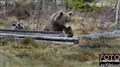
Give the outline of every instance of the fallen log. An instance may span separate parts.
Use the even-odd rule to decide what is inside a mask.
[[[75,38],[79,38],[77,39],[84,38],[94,39],[107,38],[120,38],[120,31],[112,31],[114,32],[110,32],[98,33],[86,35],[79,35],[75,36]]]
[[[29,34],[27,35],[32,35],[45,36],[56,36],[59,37],[64,36],[66,35],[62,33],[64,32],[56,31],[57,32],[49,31],[36,31],[22,30],[14,30],[4,29],[0,29],[0,33],[4,33],[15,34],[20,34],[24,35]]]
[[[59,44],[64,44],[71,45],[76,44],[74,42],[70,42],[66,41],[62,42],[64,41],[56,41],[52,40],[54,41],[44,40],[33,40],[36,42],[43,43],[56,44],[61,45]],[[24,40],[24,38],[15,38],[16,41],[20,42]]]
[[[63,32],[57,31],[37,31],[25,30],[16,30],[4,29],[0,29],[0,32],[14,32],[18,33],[16,32],[22,33],[20,32],[25,33],[35,33],[48,34],[61,34]]]
[[[0,33],[0,36],[5,37],[13,37],[19,39],[28,38],[32,38],[38,41],[44,42],[48,42],[49,43],[50,42],[55,43],[59,44],[57,43],[62,44],[62,43],[65,44],[77,44],[78,42],[78,38],[64,37],[57,37],[53,36],[55,37],[51,36],[53,37],[49,36],[44,36],[34,35],[22,34],[18,34],[4,33]]]

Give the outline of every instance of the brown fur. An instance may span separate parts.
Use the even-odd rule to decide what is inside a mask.
[[[65,12],[64,12],[61,11],[57,12],[50,16],[48,24],[47,22],[43,30],[46,31],[62,31],[63,32],[64,31],[67,35],[68,33],[68,36],[72,37],[73,35],[73,33],[71,27],[67,27],[66,24],[66,23],[70,23],[71,19],[72,12],[65,13]]]

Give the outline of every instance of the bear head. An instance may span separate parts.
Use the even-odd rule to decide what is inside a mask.
[[[54,18],[55,23],[57,21],[58,24],[61,25],[66,25],[67,23],[70,24],[71,22],[71,17],[73,14],[73,12],[72,11],[65,13],[67,12],[60,11],[58,12],[57,13],[55,17]]]

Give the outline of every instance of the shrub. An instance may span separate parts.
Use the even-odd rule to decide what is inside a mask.
[[[93,11],[100,10],[102,10],[100,9],[104,7],[98,7],[94,5],[92,6],[91,6],[87,3],[96,2],[98,1],[96,0],[69,0],[68,2],[72,9],[73,10],[83,12]],[[67,1],[64,1],[65,4]]]

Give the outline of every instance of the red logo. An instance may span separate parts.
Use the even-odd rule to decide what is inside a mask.
[[[104,66],[116,66],[117,67],[117,66],[120,66],[120,54],[101,54],[99,55],[99,65],[100,65],[100,67],[104,67]],[[117,66],[116,65],[117,65]]]

